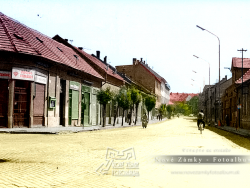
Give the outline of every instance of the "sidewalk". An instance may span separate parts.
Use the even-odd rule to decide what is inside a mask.
[[[93,126],[75,127],[62,127],[64,126],[56,127],[46,127],[28,128],[2,128],[0,129],[0,133],[4,133],[21,134],[50,134],[69,133],[74,133],[88,131],[92,131],[109,129],[120,128],[133,127],[134,125],[133,124],[129,125],[127,124],[129,123],[124,123],[122,127],[121,124],[117,124],[114,126],[110,124],[108,124],[104,127],[103,127],[100,125]],[[167,120],[167,118],[165,118],[161,121],[154,119],[149,121],[148,125],[160,122]],[[137,125],[134,126],[143,126],[141,122],[137,122]]]
[[[235,128],[236,127],[224,126],[213,126],[222,130],[223,130],[234,133],[234,134],[238,134],[238,135],[246,137],[250,137],[250,130],[239,128],[237,132]]]

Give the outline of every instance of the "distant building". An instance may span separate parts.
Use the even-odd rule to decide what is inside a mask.
[[[242,58],[238,58],[234,57],[235,58],[232,58],[231,70],[232,74],[232,82],[230,86],[226,88],[225,92],[223,94],[222,99],[223,119],[223,123],[226,124],[225,118],[226,114],[229,118],[229,122],[228,126],[234,126],[232,127],[238,126],[242,128],[249,129],[250,129],[250,113],[248,109],[249,103],[250,105],[249,88],[249,78],[250,70],[249,72],[250,66],[250,58],[243,58],[243,97],[242,94]],[[236,108],[240,103],[241,105],[241,109]],[[240,117],[240,126],[239,123],[239,115]]]
[[[142,57],[140,61],[135,58],[133,58],[133,64],[131,65],[126,65],[116,66],[117,70],[122,73],[124,74],[132,80],[142,85],[143,86],[153,94],[157,96],[156,104],[156,108],[157,108],[162,104],[168,104],[170,99],[169,95],[170,87],[166,80],[161,76],[151,69],[142,59]]]

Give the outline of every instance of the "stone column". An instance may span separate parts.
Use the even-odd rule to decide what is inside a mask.
[[[68,127],[68,115],[69,111],[68,113],[69,107],[69,80],[66,80],[65,95],[65,103],[63,117],[64,115],[64,126],[67,127]]]
[[[14,80],[10,80],[9,83],[9,93],[8,108],[8,128],[12,128],[13,126],[13,107],[14,103],[13,105],[14,101],[14,88],[15,82]]]
[[[34,99],[34,95],[36,91],[35,90],[35,82],[31,82],[30,85],[30,104],[29,119],[29,127],[30,129],[33,125],[33,115],[34,107],[33,103]]]

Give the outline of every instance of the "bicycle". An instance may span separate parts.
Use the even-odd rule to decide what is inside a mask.
[[[200,134],[202,134],[203,129],[204,130],[203,126],[203,122],[200,122],[199,125]]]

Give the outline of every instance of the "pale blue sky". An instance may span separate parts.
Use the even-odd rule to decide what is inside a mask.
[[[231,67],[232,57],[241,57],[241,53],[236,50],[243,48],[248,50],[243,56],[250,58],[250,16],[249,12],[250,2],[246,1],[227,1],[215,0],[204,1],[192,0],[188,1],[174,0],[173,1],[149,0],[145,1],[133,0],[91,0],[87,1],[83,0],[11,0],[0,0],[0,11],[8,16],[13,18],[26,25],[50,37],[58,34],[62,37],[73,41],[72,44],[78,47],[80,46],[86,48],[87,53],[94,53],[98,50],[101,51],[101,59],[106,55],[113,66],[119,65],[132,64],[132,58],[143,58],[157,72],[167,80],[171,87],[171,92],[183,92],[198,93],[203,87],[203,76],[205,79],[205,83],[209,84],[208,67],[207,62],[194,58],[193,55],[198,56],[207,61],[211,64],[211,84],[215,83],[219,76],[218,69],[219,68],[218,41],[216,37],[208,33],[197,28],[196,25],[203,27],[216,35],[220,38],[221,48],[221,79],[226,75],[230,78],[231,74],[229,70],[223,67]],[[198,71],[196,75],[192,70]]]

